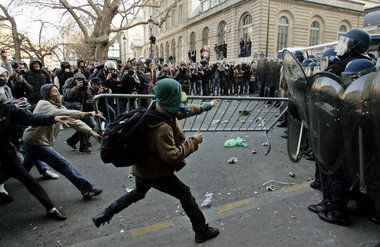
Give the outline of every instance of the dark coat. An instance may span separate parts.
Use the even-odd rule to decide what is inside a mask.
[[[42,63],[36,58],[32,58],[30,61],[30,70],[27,71],[25,77],[26,81],[30,84],[32,88],[32,92],[30,93],[28,97],[28,101],[33,105],[37,104],[37,103],[41,98],[40,94],[40,90],[41,86],[47,84],[51,83],[51,79],[49,74],[46,70],[41,67],[41,69],[39,70],[34,70],[32,65],[36,62],[40,64],[42,67]]]
[[[35,126],[46,125],[50,125],[55,123],[54,116],[48,115],[34,115],[28,111],[22,110],[17,108],[10,103],[6,104],[0,104],[0,136],[3,138],[0,138],[0,152],[2,156],[9,152],[10,150],[14,150],[14,148],[10,141],[12,137],[9,130],[12,126],[17,125],[28,125]]]

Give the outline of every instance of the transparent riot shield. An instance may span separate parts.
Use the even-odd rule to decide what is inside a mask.
[[[305,142],[305,133],[304,128],[307,127],[307,117],[305,101],[306,84],[307,78],[303,69],[299,62],[290,51],[284,49],[283,56],[283,66],[282,71],[283,79],[282,77],[281,87],[286,90],[286,94],[289,98],[288,109],[288,136],[287,140],[288,154],[290,158],[294,163],[300,160]]]
[[[334,74],[327,72],[321,72],[316,74],[315,74],[309,79],[306,92],[306,101],[307,113],[309,121],[308,131],[309,129],[310,144],[317,160],[324,169],[337,169],[342,164],[344,156],[342,136],[343,135],[340,123],[341,113],[341,98],[344,92],[343,83],[340,78]]]
[[[345,148],[347,155],[345,166],[345,173],[348,180],[353,186],[357,186],[360,192],[368,194],[374,200],[380,200],[380,108],[380,72],[373,72],[357,79],[347,88],[343,97],[345,108],[344,120],[349,123],[343,125],[345,133],[350,134],[345,137]]]

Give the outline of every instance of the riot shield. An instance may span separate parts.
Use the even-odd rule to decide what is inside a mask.
[[[353,167],[351,165],[347,170],[351,173],[347,174],[352,177],[359,172],[360,182],[360,191],[368,194],[373,200],[380,200],[380,72],[374,72],[361,77],[352,83],[359,83],[363,84],[363,92],[360,99],[361,105],[361,114],[360,128],[359,130],[362,137],[359,142],[362,146],[360,154],[361,159],[359,160],[359,164]]]
[[[307,84],[307,78],[303,69],[299,61],[295,58],[293,54],[287,50],[284,50],[283,55],[283,75],[286,81],[288,93],[289,101],[295,105],[299,118],[303,123],[306,128],[308,127],[307,121],[307,117],[305,101],[306,86]]]
[[[288,132],[287,145],[289,158],[294,162],[299,161],[302,156],[302,153],[304,145],[305,136],[304,127],[307,127],[307,119],[305,101],[306,84],[307,78],[301,65],[291,52],[284,50],[283,55],[283,63],[282,74],[283,76],[280,87],[285,90],[284,94],[288,96],[289,100],[288,107]]]
[[[344,153],[342,149],[343,144],[342,139],[343,134],[340,124],[341,102],[341,98],[344,92],[343,83],[339,77],[329,72],[321,72],[313,75],[308,81],[306,93],[306,104],[309,123],[309,129],[310,144],[317,160],[322,167],[328,169],[337,169],[342,162],[343,161]]]

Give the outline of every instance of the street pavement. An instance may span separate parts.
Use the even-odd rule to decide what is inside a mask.
[[[380,243],[380,226],[373,225],[364,218],[351,217],[352,224],[348,227],[337,226],[320,221],[317,215],[306,210],[308,205],[320,201],[321,193],[312,189],[308,186],[314,175],[314,163],[303,159],[298,163],[292,163],[286,155],[286,140],[280,137],[284,129],[275,128],[269,135],[272,146],[271,154],[264,156],[267,147],[262,145],[266,140],[262,133],[204,133],[204,141],[197,152],[191,155],[187,160],[187,166],[176,175],[191,188],[193,195],[200,205],[208,191],[214,194],[210,206],[202,209],[210,225],[220,229],[220,236],[199,246],[331,246],[368,246],[373,247]],[[46,190],[56,205],[68,215],[68,219],[62,222],[46,219],[43,207],[26,190],[17,180],[10,179],[6,185],[6,190],[15,198],[14,202],[0,207],[0,246],[153,246],[196,246],[190,223],[176,199],[152,189],[145,198],[114,216],[110,224],[96,228],[90,219],[100,212],[114,200],[121,196],[134,186],[134,180],[129,176],[131,168],[116,168],[111,165],[102,163],[99,156],[99,145],[92,139],[94,154],[86,155],[72,150],[64,144],[64,140],[74,133],[72,129],[64,129],[59,135],[55,149],[71,161],[77,169],[87,177],[97,187],[103,189],[103,193],[96,199],[85,202],[76,188],[63,176],[57,180],[42,180],[34,167],[32,173]],[[247,140],[248,147],[239,147],[227,148],[223,147],[224,140],[239,137]],[[274,191],[269,191],[263,184],[271,180],[277,180],[267,183],[275,186]],[[233,156],[238,157],[238,163],[230,164],[226,161]],[[294,172],[295,178],[289,176],[289,172]],[[256,149],[258,153],[252,154],[251,149]],[[193,133],[186,133],[189,138]]]

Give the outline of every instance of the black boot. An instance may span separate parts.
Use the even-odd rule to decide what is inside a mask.
[[[214,238],[219,234],[219,230],[216,228],[210,227],[207,225],[206,224],[205,229],[195,233],[195,242],[197,243],[201,243],[213,238]]]
[[[310,182],[310,187],[314,189],[321,190],[322,188],[321,189],[321,184],[319,179],[315,179],[311,184]]]
[[[323,200],[317,204],[313,204],[308,206],[308,208],[311,212],[316,213],[322,212],[328,210],[328,209],[330,205],[330,201],[328,200]]]
[[[99,228],[102,224],[109,223],[114,214],[110,212],[109,211],[107,208],[106,210],[94,217],[92,219],[95,225]]]
[[[318,215],[320,219],[326,222],[338,225],[347,226],[349,225],[349,215],[347,211],[347,208],[342,206],[334,206],[334,204],[331,208],[325,211],[321,211]]]

